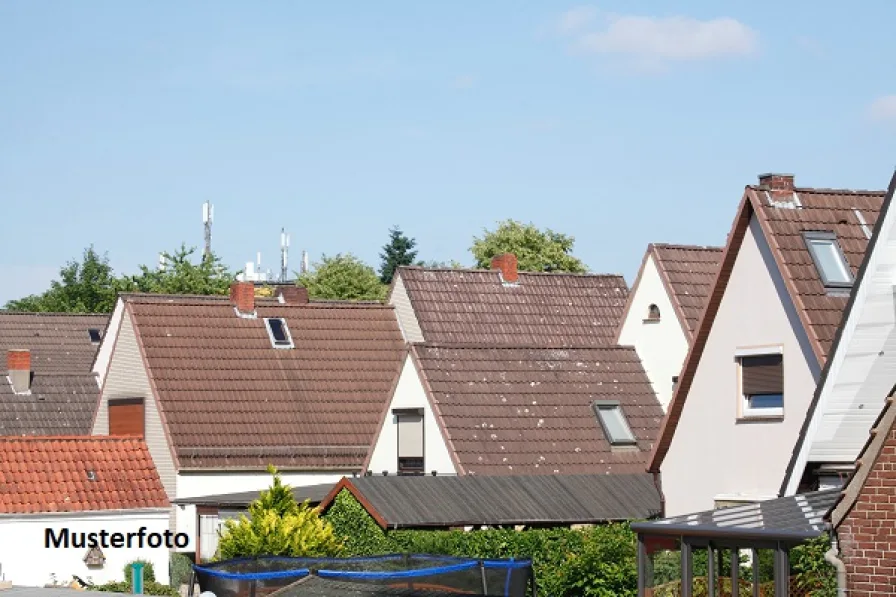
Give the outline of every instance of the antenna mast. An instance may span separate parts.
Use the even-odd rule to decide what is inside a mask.
[[[204,240],[204,258],[207,259],[211,257],[211,242],[212,234],[213,212],[213,206],[210,201],[206,201],[203,205]]]
[[[308,264],[308,256],[307,251],[303,250],[302,254],[301,273],[307,273],[309,265]]]
[[[285,228],[281,228],[281,265],[280,282],[283,283],[287,282],[288,278],[288,250],[290,242],[290,236],[285,232]]]

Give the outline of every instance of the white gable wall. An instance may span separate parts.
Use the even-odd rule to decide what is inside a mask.
[[[424,338],[409,297],[407,290],[399,273],[396,273],[393,288],[388,303],[394,306],[400,329],[406,342],[423,342]]]
[[[858,456],[868,437],[869,432],[896,380],[896,301],[893,296],[896,276],[896,213],[890,208],[880,229],[880,235],[870,256],[862,283],[856,288],[853,306],[844,325],[839,344],[831,358],[832,362],[804,441],[785,491],[786,495],[795,494],[807,463],[852,463]]]
[[[643,267],[619,336],[619,344],[634,346],[663,409],[666,409],[673,393],[673,377],[678,375],[688,351],[688,339],[668,294],[652,255],[648,255]],[[646,321],[650,304],[656,304],[661,314],[660,321]]]
[[[124,310],[124,302],[120,297],[117,301],[97,354],[92,371],[97,374],[99,386],[102,387],[107,371],[118,333]]]
[[[700,361],[670,448],[662,464],[662,487],[666,501],[666,515],[671,516],[712,509],[716,500],[758,500],[777,496],[794,445],[805,417],[819,374],[818,366],[791,300],[755,216],[746,234]],[[784,387],[784,419],[775,422],[737,421],[737,410],[740,399],[735,356],[739,348],[783,345]]]
[[[426,395],[422,381],[412,358],[408,357],[405,362],[390,405],[371,456],[368,468],[373,474],[379,474],[383,471],[387,471],[391,474],[397,473],[398,440],[396,416],[392,414],[392,410],[398,408],[422,408],[424,413],[424,470],[428,473],[434,470],[439,474],[457,474],[456,470],[429,401]]]

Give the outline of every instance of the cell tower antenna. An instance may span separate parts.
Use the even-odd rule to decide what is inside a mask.
[[[280,282],[284,283],[288,281],[288,252],[290,241],[290,236],[285,232],[285,228],[281,228],[281,263]]]
[[[308,254],[306,250],[303,250],[302,254],[301,273],[307,273],[309,267]]]
[[[214,214],[213,213],[214,210],[213,205],[210,201],[206,201],[203,205],[204,240],[204,258],[210,258],[211,254],[212,226]]]

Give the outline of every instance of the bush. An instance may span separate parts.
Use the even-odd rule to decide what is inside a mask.
[[[170,585],[173,587],[180,587],[182,584],[189,583],[192,573],[192,560],[184,554],[173,551],[170,555]]]
[[[144,581],[144,594],[149,595],[172,597],[180,597],[180,593],[177,589],[154,581]],[[132,592],[132,587],[130,581],[115,581],[96,586],[88,588],[93,591],[104,592],[112,592],[128,594]]]
[[[300,505],[296,501],[289,486],[283,484],[279,474],[272,466],[268,468],[273,477],[272,487],[260,493],[260,497],[249,506],[249,517],[243,515],[237,520],[226,520],[219,544],[217,558],[224,559],[265,555],[298,557],[335,556],[342,552],[342,542],[337,538],[331,525],[319,516],[317,509],[310,507],[307,502]]]
[[[123,569],[123,575],[126,582],[130,582],[132,573],[132,565],[136,563],[144,563],[143,574],[144,582],[154,581],[156,580],[153,563],[147,560],[138,559],[128,562]]]

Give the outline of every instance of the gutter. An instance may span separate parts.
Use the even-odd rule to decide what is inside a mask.
[[[838,597],[845,597],[848,595],[847,584],[847,576],[845,564],[838,556],[839,549],[836,537],[832,530],[831,535],[831,547],[824,555],[824,559],[829,563],[835,567],[837,579],[837,593]]]
[[[659,496],[660,500],[660,513],[659,518],[666,518],[665,507],[666,503],[664,494],[662,490],[662,486],[660,476],[661,472],[657,471],[652,473],[654,484]]]

